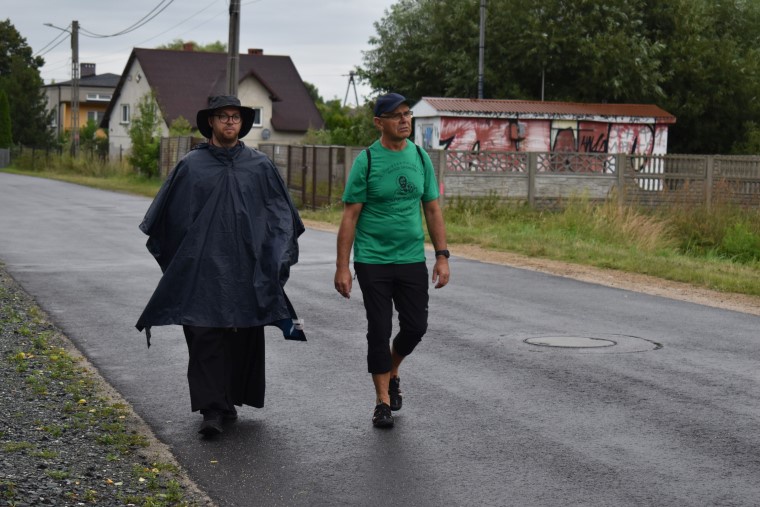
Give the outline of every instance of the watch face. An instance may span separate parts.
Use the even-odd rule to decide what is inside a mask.
[[[435,252],[436,257],[439,256],[444,256],[445,258],[449,258],[450,256],[450,254],[448,250],[440,250]]]

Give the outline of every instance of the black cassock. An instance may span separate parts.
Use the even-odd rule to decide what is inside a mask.
[[[136,325],[138,331],[145,329],[149,347],[152,326],[173,325],[234,329],[273,325],[279,327],[286,339],[305,340],[305,336],[297,322],[297,316],[284,291],[292,267],[298,260],[298,238],[305,229],[276,167],[265,155],[240,143],[230,150],[203,143],[197,146],[179,162],[159,191],[139,227],[148,236],[147,247],[164,273]],[[260,374],[253,375],[263,380],[263,360]],[[235,358],[246,362],[244,354]]]

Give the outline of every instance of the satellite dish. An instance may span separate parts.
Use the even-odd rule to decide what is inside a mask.
[[[271,131],[268,129],[263,129],[261,135],[262,139],[264,140],[268,140],[271,136]]]

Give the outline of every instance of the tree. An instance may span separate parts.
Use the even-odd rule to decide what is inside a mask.
[[[52,132],[49,126],[52,122],[52,112],[46,110],[46,99],[41,87],[44,83],[40,76],[39,70],[45,62],[41,57],[32,57],[32,50],[8,19],[0,23],[0,88],[7,96],[15,99],[9,103],[13,142],[17,144],[41,147],[51,145],[53,138]]]
[[[374,23],[377,36],[370,37],[369,42],[374,48],[364,53],[364,67],[356,69],[357,76],[363,81],[369,82],[373,89],[384,92],[395,91],[415,100],[425,96],[474,96],[477,84],[478,18],[477,2],[470,0],[401,0],[393,5],[382,20]]]
[[[183,136],[187,136],[191,134],[193,129],[191,124],[187,119],[180,115],[172,121],[169,127],[169,132],[170,136],[176,137]]]
[[[739,146],[748,146],[754,133],[746,127],[760,122],[760,50],[757,46],[757,35],[760,24],[760,4],[738,0],[669,0],[665,2],[649,0],[647,8],[650,18],[645,25],[649,31],[648,36],[660,40],[668,49],[663,55],[663,68],[668,69],[668,78],[663,85],[665,96],[660,105],[677,116],[677,123],[669,130],[669,151],[683,153],[721,153],[736,152]]]
[[[509,0],[510,8],[493,10],[491,28],[497,31],[494,36],[504,44],[505,52],[496,54],[497,61],[519,71],[513,75],[528,98],[542,98],[541,82],[545,84],[544,95],[547,100],[569,100],[587,102],[637,102],[662,97],[661,84],[664,78],[658,57],[665,48],[660,42],[651,40],[643,34],[644,11],[639,0],[611,0],[602,2],[574,0],[546,0],[528,7]],[[502,35],[498,30],[505,22],[511,28]]]
[[[319,93],[317,88],[314,84],[304,81],[304,84],[310,96],[316,105],[324,103],[324,100]]]
[[[309,93],[324,121],[324,127],[319,130],[309,129],[303,143],[311,144],[357,146],[365,146],[377,139],[378,133],[374,127],[372,109],[369,104],[355,107],[344,106],[339,99],[333,99],[325,102],[315,85],[304,82]]]
[[[747,144],[753,134],[744,125],[760,124],[760,48],[756,42],[760,23],[760,3],[741,0],[547,0],[531,3],[515,0],[488,0],[485,61],[485,97],[490,98],[590,102],[656,103],[677,117],[677,122],[669,131],[670,152],[727,153]],[[369,39],[371,49],[363,54],[363,67],[356,70],[360,78],[378,92],[397,91],[416,101],[423,96],[476,97],[479,30],[479,0],[399,0],[375,26],[376,35]]]
[[[184,50],[185,44],[192,44],[194,51],[205,52],[227,52],[227,44],[220,41],[216,41],[205,45],[200,45],[193,41],[184,41],[181,39],[175,39],[170,43],[156,47],[157,49]]]
[[[89,119],[86,125],[80,129],[80,141],[82,149],[88,151],[94,151],[95,147],[95,143],[97,138],[97,133],[99,128],[97,123],[93,120]]]
[[[132,121],[129,131],[132,146],[128,159],[134,168],[150,177],[158,176],[158,168],[160,145],[159,110],[155,95],[151,92],[142,96],[137,106],[137,111]]]
[[[0,90],[0,148],[10,148],[12,145],[12,129],[10,115],[10,109],[7,97],[4,91]]]
[[[340,99],[334,99],[325,103],[320,101],[317,106],[325,123],[323,129],[309,131],[304,142],[308,144],[342,145],[347,146],[366,146],[378,138],[378,133],[372,121],[373,115],[371,107],[367,104],[353,108],[341,105]]]
[[[610,101],[634,95],[650,97],[661,93],[659,85],[662,78],[657,57],[662,45],[641,36],[642,16],[636,0],[612,0],[604,2],[592,2],[581,0],[547,0],[532,4],[514,0],[489,0],[486,20],[485,89],[487,98],[540,98],[542,74],[546,83],[546,98],[552,100],[583,100]],[[378,34],[369,41],[374,48],[364,53],[364,66],[358,74],[378,91],[397,91],[416,100],[423,96],[475,97],[477,93],[477,70],[479,42],[479,0],[401,0],[375,27]]]

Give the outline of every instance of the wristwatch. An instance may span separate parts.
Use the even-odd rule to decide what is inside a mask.
[[[442,250],[436,250],[435,252],[435,257],[442,256],[448,259],[450,257],[450,253],[448,249],[444,249]]]

